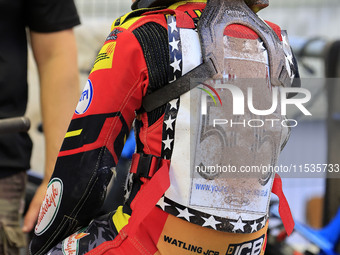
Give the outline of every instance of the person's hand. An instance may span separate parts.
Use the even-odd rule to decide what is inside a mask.
[[[38,188],[29,206],[29,208],[26,214],[24,219],[24,223],[22,229],[23,232],[27,233],[31,231],[34,227],[37,221],[37,220],[42,203],[46,193],[47,187],[48,182],[43,182]]]

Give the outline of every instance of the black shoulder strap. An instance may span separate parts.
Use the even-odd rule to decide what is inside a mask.
[[[141,112],[145,111],[149,112],[165,104],[174,99],[179,97],[183,94],[194,88],[200,84],[200,82],[193,82],[189,79],[199,79],[199,78],[203,79],[207,79],[207,77],[213,77],[217,72],[213,63],[210,59],[203,63],[173,82],[168,84],[161,88],[148,95],[146,95],[143,99]]]

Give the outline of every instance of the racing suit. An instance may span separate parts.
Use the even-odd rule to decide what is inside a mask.
[[[226,220],[223,216],[194,209],[162,195],[176,182],[180,182],[172,171],[174,157],[177,163],[188,158],[185,137],[189,128],[177,128],[189,118],[182,115],[181,108],[185,103],[182,96],[148,113],[141,109],[143,97],[180,77],[201,63],[202,58],[198,35],[196,29],[200,15],[205,6],[205,1],[184,1],[172,5],[167,8],[140,9],[129,13],[115,20],[108,36],[94,64],[73,117],[60,152],[39,217],[30,249],[31,254],[42,254],[50,250],[49,254],[105,254],[246,254],[264,254],[268,216],[252,220]],[[115,169],[125,142],[133,123],[135,128],[137,148],[133,158],[129,177],[126,184],[125,204],[119,207],[116,211],[92,220],[100,207],[105,195],[106,188]],[[256,33],[246,27],[239,25],[231,25],[224,30],[226,36],[258,40]],[[282,41],[281,29],[277,25],[267,22]],[[176,153],[176,146],[183,149]],[[296,68],[292,62],[291,69]]]

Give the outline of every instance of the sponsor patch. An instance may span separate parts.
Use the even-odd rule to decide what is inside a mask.
[[[79,114],[84,114],[88,109],[92,101],[93,95],[93,88],[91,80],[88,80],[84,88],[79,100],[78,104],[76,108],[75,113],[81,115]]]
[[[124,31],[117,29],[119,28],[116,28],[112,31],[111,32],[106,39],[106,41],[113,40],[117,40],[119,32],[120,33]]]
[[[48,186],[44,201],[41,207],[39,215],[37,224],[35,228],[35,234],[39,236],[40,235],[42,234],[47,230],[54,220],[57,214],[60,204],[62,197],[63,189],[63,185],[62,181],[58,178],[53,178],[50,182]]]
[[[95,71],[104,69],[108,69],[112,68],[112,62],[114,51],[116,46],[116,42],[109,42],[104,45],[100,51],[94,63],[94,65],[91,71],[91,73]]]
[[[157,243],[157,247],[160,254],[193,255],[197,254],[206,255],[263,255],[263,244],[268,225],[260,230],[249,234],[241,234],[218,231],[199,226],[182,220],[182,219],[195,217],[186,210],[179,210],[181,215],[181,219],[170,214],[167,219]],[[215,224],[212,218],[202,220],[206,223],[201,225]],[[165,203],[164,206],[168,207]]]
[[[243,243],[235,244],[231,244],[229,245],[227,250],[226,255],[239,255],[248,254],[257,255],[261,254],[262,246],[264,241],[265,235],[262,235],[262,236],[256,239],[248,241]]]
[[[83,233],[84,229],[83,229],[79,231],[66,238],[62,243],[62,251],[64,255],[77,255],[79,250],[79,240],[84,237],[90,234],[88,233]]]

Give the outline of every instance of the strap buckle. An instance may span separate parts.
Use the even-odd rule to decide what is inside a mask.
[[[149,154],[140,153],[136,153],[132,155],[132,160],[130,172],[135,174],[138,178],[144,177],[145,178],[151,179],[152,177],[157,171],[160,167],[160,165],[162,158]]]

